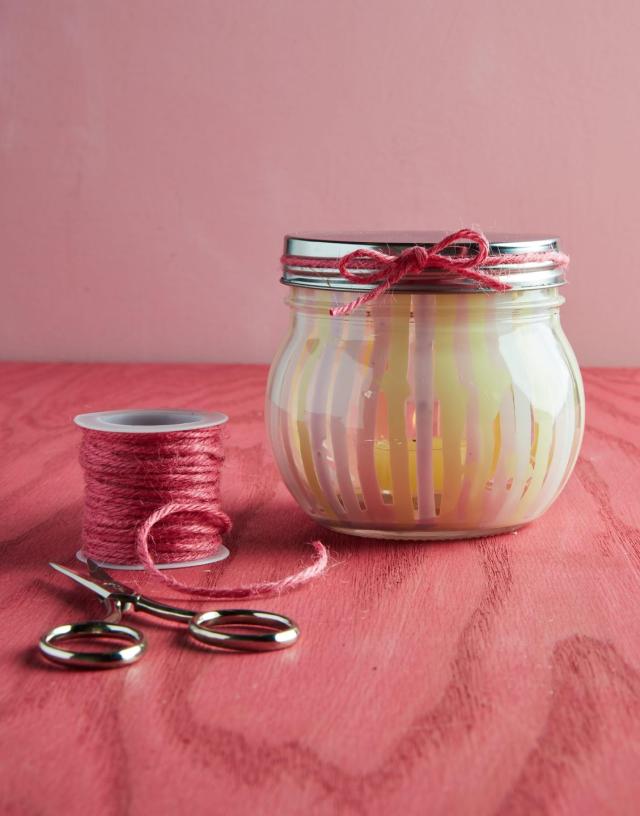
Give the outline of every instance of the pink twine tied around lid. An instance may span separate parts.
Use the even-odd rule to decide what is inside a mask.
[[[328,564],[328,553],[320,541],[311,542],[316,557],[310,566],[283,578],[222,589],[190,586],[158,569],[156,563],[167,564],[195,560],[213,554],[220,545],[222,536],[231,529],[231,519],[220,509],[219,498],[220,477],[224,460],[221,432],[218,427],[150,434],[112,433],[84,429],[80,455],[85,477],[85,502],[83,532],[83,552],[98,562],[131,565],[142,564],[166,585],[182,593],[217,600],[245,599],[279,593],[303,585],[323,573]]]
[[[376,299],[406,276],[421,276],[439,269],[444,274],[434,277],[434,282],[446,283],[447,279],[458,278],[473,280],[482,287],[501,292],[508,291],[512,287],[498,275],[482,272],[483,268],[499,266],[503,267],[531,263],[550,263],[557,267],[567,266],[570,258],[562,252],[552,251],[491,255],[489,242],[482,232],[465,228],[446,236],[439,242],[428,248],[418,245],[407,248],[397,255],[389,255],[374,249],[361,247],[339,259],[337,266],[342,277],[355,284],[378,284],[374,288],[346,304],[330,309],[331,316],[348,315],[360,306]],[[317,259],[294,256],[284,256],[281,260],[285,264],[310,268],[336,268],[336,259]],[[446,255],[442,252],[460,241],[470,241],[478,246],[475,254]],[[364,270],[356,273],[350,270]]]

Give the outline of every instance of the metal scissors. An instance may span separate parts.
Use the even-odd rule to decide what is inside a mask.
[[[147,647],[146,639],[140,630],[120,623],[124,614],[133,610],[186,624],[192,637],[207,644],[222,648],[244,651],[270,651],[286,648],[294,644],[300,636],[300,630],[292,620],[279,614],[254,610],[213,610],[200,613],[170,606],[149,598],[118,582],[94,561],[86,559],[91,577],[85,577],[68,568],[52,562],[51,567],[99,595],[103,600],[107,609],[107,615],[104,619],[56,626],[39,639],[39,648],[48,659],[67,665],[94,668],[111,668],[131,664],[141,658]],[[110,651],[75,651],[56,645],[66,639],[83,638],[132,641],[130,645]],[[255,627],[264,630],[256,634],[238,633],[223,630],[228,626]]]

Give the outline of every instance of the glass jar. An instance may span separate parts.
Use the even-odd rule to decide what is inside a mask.
[[[306,267],[304,259],[338,259],[362,246],[397,256],[412,245],[430,248],[441,235],[408,235],[398,236],[287,236],[284,256],[295,256],[295,265],[285,262],[282,282],[290,287],[287,302],[293,312],[289,334],[271,366],[267,397],[267,424],[272,447],[282,478],[301,507],[317,522],[342,533],[371,537],[414,539],[462,538],[511,531],[539,517],[558,496],[573,469],[581,443],[584,420],[584,394],[578,365],[559,321],[564,271],[546,260],[492,268],[510,288],[501,292],[490,291],[462,275],[407,275],[380,296],[341,317],[329,313],[374,285],[345,280],[335,268]],[[490,255],[557,252],[556,239],[505,236],[489,240]],[[465,242],[449,248],[444,254],[470,252]]]

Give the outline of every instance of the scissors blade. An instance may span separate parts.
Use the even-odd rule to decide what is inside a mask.
[[[87,564],[91,576],[101,583],[103,587],[110,589],[112,592],[124,595],[135,595],[134,590],[129,587],[118,582],[96,562],[92,558],[87,558]]]
[[[88,564],[94,580],[79,574],[68,568],[54,562],[50,562],[50,566],[105,599],[114,595],[123,596],[123,598],[132,598],[135,594],[131,589],[123,585],[112,579],[110,575],[95,563],[88,559]]]
[[[49,562],[50,566],[61,573],[80,584],[97,594],[103,598],[108,598],[113,594],[114,594],[112,590],[73,571],[55,562]]]

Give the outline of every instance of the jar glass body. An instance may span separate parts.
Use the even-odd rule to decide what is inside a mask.
[[[541,515],[558,495],[573,469],[581,443],[584,421],[584,397],[579,368],[560,324],[559,308],[563,300],[557,287],[494,293],[389,293],[346,316],[330,317],[329,307],[351,300],[350,294],[291,286],[288,299],[293,314],[289,333],[271,368],[267,396],[267,424],[273,451],[284,481],[302,508],[316,521],[342,533],[383,538],[438,539],[486,535],[515,529]]]

